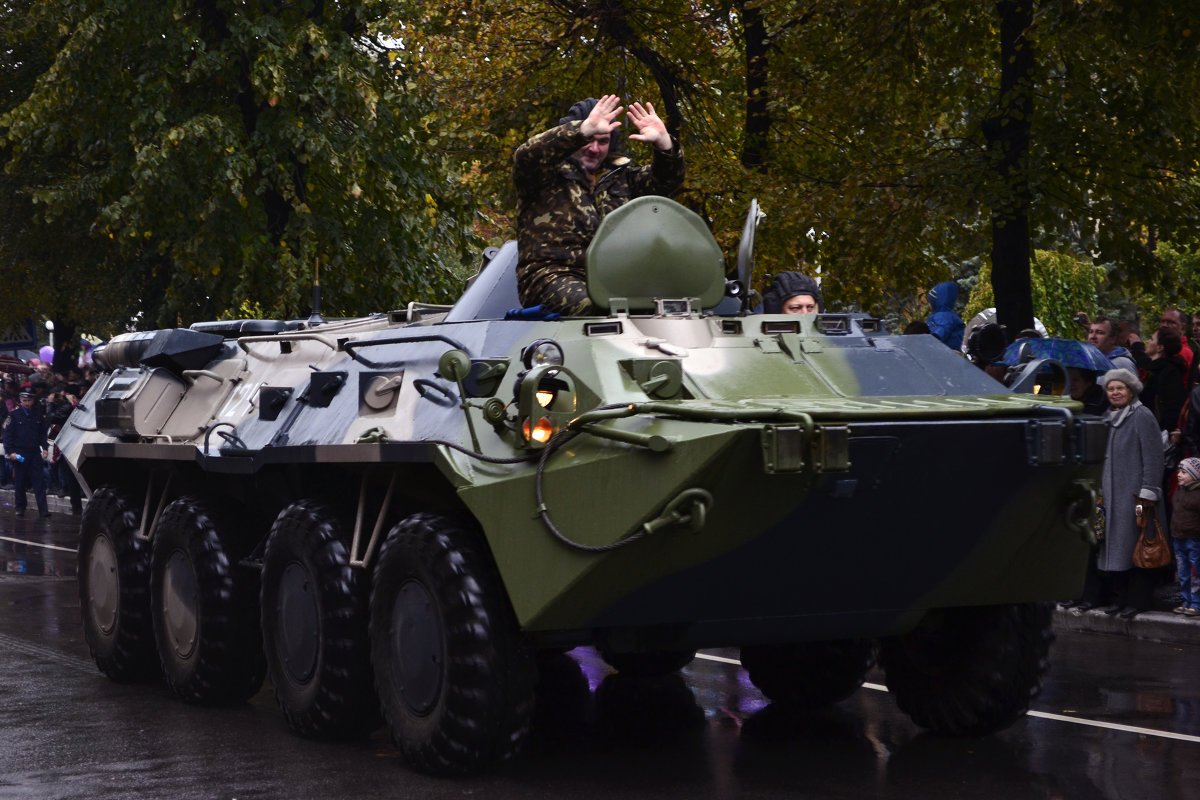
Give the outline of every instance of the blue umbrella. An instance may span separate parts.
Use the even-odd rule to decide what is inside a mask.
[[[1033,358],[1048,358],[1057,360],[1065,366],[1102,373],[1114,368],[1112,362],[1097,348],[1089,343],[1070,339],[1048,338],[1029,338],[1016,341],[1007,347],[1002,358],[996,363],[1011,367]]]

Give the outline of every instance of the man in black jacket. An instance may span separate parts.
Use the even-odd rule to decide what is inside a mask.
[[[70,499],[73,515],[82,514],[82,489],[67,461],[61,455],[54,443],[69,417],[78,403],[80,388],[73,384],[65,387],[60,391],[51,393],[51,398],[58,398],[50,403],[45,416],[48,441],[51,445],[51,462],[50,467],[51,491],[56,484]]]
[[[23,516],[26,508],[26,490],[32,487],[41,518],[49,516],[47,504],[44,468],[48,447],[44,417],[35,404],[35,395],[32,389],[23,389],[19,394],[20,406],[12,411],[3,438],[5,453],[14,468],[14,508],[17,516]]]

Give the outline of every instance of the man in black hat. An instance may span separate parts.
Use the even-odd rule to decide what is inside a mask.
[[[14,508],[17,516],[23,516],[26,508],[26,490],[32,487],[40,516],[48,518],[44,465],[48,449],[45,421],[40,409],[35,405],[35,394],[31,387],[25,386],[19,394],[20,405],[10,413],[8,424],[4,431],[3,440],[6,456],[14,468]]]
[[[681,151],[650,103],[633,103],[628,109],[628,117],[639,131],[628,138],[650,144],[654,153],[651,165],[633,167],[629,158],[619,153],[619,117],[624,111],[616,94],[592,98],[576,103],[557,126],[529,139],[514,152],[514,181],[518,202],[517,228],[519,259],[517,270],[519,296],[524,307],[541,305],[544,310],[568,314],[587,314],[593,311],[586,287],[585,253],[603,217],[631,199],[646,195],[673,195],[683,183],[685,170]]]
[[[797,314],[816,313],[824,311],[823,295],[818,283],[812,277],[796,271],[790,271],[775,275],[763,295],[763,312],[769,314]]]

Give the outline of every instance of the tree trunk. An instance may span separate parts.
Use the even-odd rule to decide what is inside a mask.
[[[767,156],[768,137],[771,121],[768,107],[767,86],[768,77],[767,36],[763,13],[758,2],[743,2],[741,6],[746,66],[746,99],[744,141],[741,162],[746,169],[764,170]]]
[[[77,368],[79,355],[79,339],[76,325],[72,322],[64,321],[61,314],[55,314],[55,352],[52,365],[53,372],[66,376],[70,370]]]
[[[1035,0],[997,0],[996,7],[1000,22],[1001,77],[999,102],[995,113],[984,125],[987,147],[997,174],[995,195],[991,199],[993,206],[992,282],[997,311],[997,321],[1007,329],[1010,340],[1022,329],[1033,327],[1034,313],[1032,300],[1030,216],[1032,193],[1027,172],[1033,108],[1032,75],[1035,59],[1032,41],[1028,38],[1033,22]]]
[[[596,23],[608,38],[631,54],[651,72],[660,91],[663,107],[660,114],[670,133],[678,140],[683,124],[682,112],[680,106],[680,92],[681,80],[677,70],[662,55],[646,44],[629,20],[630,12],[625,2],[618,0],[611,0],[597,5],[594,10]]]

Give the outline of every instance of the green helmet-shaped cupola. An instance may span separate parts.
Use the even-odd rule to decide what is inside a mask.
[[[601,311],[623,306],[633,313],[655,311],[657,300],[700,299],[699,307],[708,308],[719,303],[725,292],[725,269],[722,251],[705,223],[698,215],[676,202],[661,196],[645,196],[631,201],[606,216],[599,227],[587,254],[586,266],[589,297]]]

